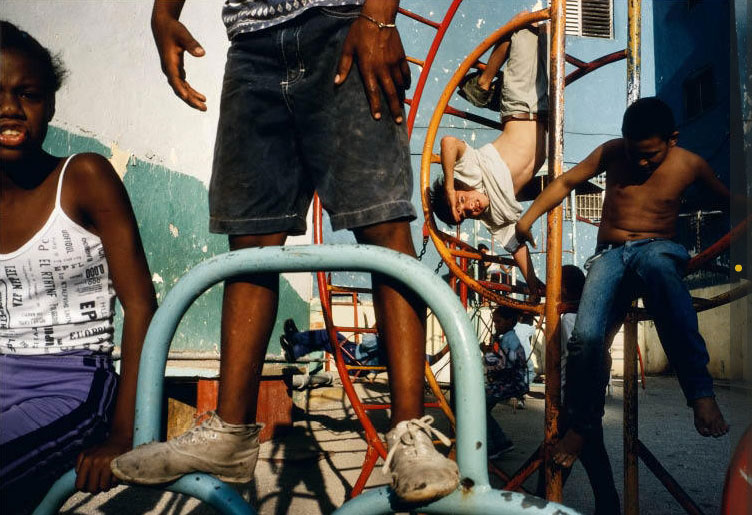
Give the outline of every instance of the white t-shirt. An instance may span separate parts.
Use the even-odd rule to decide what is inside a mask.
[[[489,206],[479,218],[494,236],[504,247],[508,252],[514,252],[520,245],[515,235],[515,225],[522,213],[522,207],[515,197],[510,170],[493,145],[489,143],[479,149],[475,149],[466,143],[466,148],[461,158],[456,161],[454,168],[454,178],[461,181],[469,187],[482,192],[489,197]]]

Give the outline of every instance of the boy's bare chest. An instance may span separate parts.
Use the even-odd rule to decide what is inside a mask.
[[[664,209],[674,209],[679,203],[682,193],[691,182],[682,177],[671,173],[671,170],[658,170],[649,176],[645,177],[636,177],[627,170],[622,169],[611,175],[607,179],[606,196],[614,208],[632,208],[639,207],[652,211],[660,211]]]

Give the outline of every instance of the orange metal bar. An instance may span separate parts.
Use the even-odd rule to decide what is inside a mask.
[[[635,515],[639,513],[639,487],[638,448],[637,444],[638,432],[637,375],[637,321],[634,316],[628,315],[624,331],[624,421],[623,430],[624,452],[624,515]],[[628,0],[627,82],[627,106],[640,98],[640,47],[641,25],[641,0]]]
[[[560,365],[561,357],[559,305],[561,301],[561,274],[563,221],[562,206],[558,205],[547,214],[546,289],[545,315],[546,367],[545,410],[543,456],[545,466],[546,498],[558,502],[562,502],[562,471],[553,462],[553,446],[558,438],[561,397],[561,374]],[[566,20],[564,0],[552,0],[550,10],[551,19],[550,31],[549,116],[548,180],[549,184],[563,173],[563,159],[565,51],[565,40],[564,33]]]

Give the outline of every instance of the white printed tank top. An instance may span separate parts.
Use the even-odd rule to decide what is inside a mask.
[[[0,254],[0,354],[20,354],[33,355],[57,353],[72,350],[89,350],[108,353],[113,347],[113,332],[114,292],[104,251],[100,238],[82,227],[67,216],[61,206],[61,192],[66,169],[74,155],[66,160],[59,177],[54,208],[46,223],[33,237],[17,250],[8,254]]]

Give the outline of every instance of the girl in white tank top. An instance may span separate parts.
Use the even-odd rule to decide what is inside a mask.
[[[31,511],[58,477],[76,465],[78,488],[95,493],[115,485],[109,461],[131,448],[137,373],[143,339],[156,306],[155,295],[132,208],[123,184],[108,161],[97,154],[81,154],[65,159],[53,157],[41,148],[54,111],[55,94],[62,80],[61,67],[33,37],[7,22],[0,21],[0,280],[0,457],[0,513],[24,513]],[[123,309],[121,377],[119,388],[112,363],[114,299],[117,295]]]
[[[113,316],[114,292],[109,274],[109,269],[100,238],[69,218],[60,205],[61,192],[66,170],[74,155],[66,160],[59,175],[54,208],[43,228],[18,249],[9,253],[0,253],[0,354],[47,354],[73,350],[86,350],[109,352],[113,347]]]

